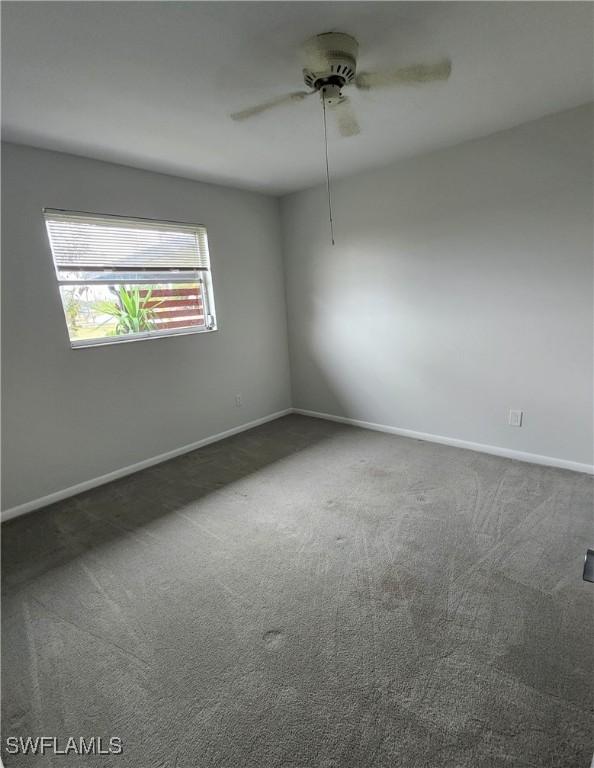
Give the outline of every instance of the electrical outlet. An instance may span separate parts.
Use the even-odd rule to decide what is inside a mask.
[[[509,410],[508,423],[509,426],[520,427],[522,426],[523,414],[523,410]]]
[[[235,403],[236,407],[242,407],[242,394],[240,393],[235,395]]]

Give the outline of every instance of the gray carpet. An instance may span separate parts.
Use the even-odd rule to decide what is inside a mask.
[[[587,476],[294,416],[290,416],[3,525],[3,735],[121,736],[124,756],[36,758],[4,756],[6,768],[23,766],[145,768],[497,768],[589,767],[593,749],[594,585],[580,581],[584,549],[593,543],[593,483]]]

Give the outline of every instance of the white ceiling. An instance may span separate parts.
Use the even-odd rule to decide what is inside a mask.
[[[329,30],[348,32],[360,41],[360,69],[372,70],[450,56],[454,67],[448,83],[351,93],[363,133],[345,140],[330,130],[330,161],[334,174],[342,175],[417,153],[483,135],[593,100],[592,4],[588,2],[70,2],[2,2],[3,127],[5,139],[189,177],[281,194],[321,182],[324,174],[321,111],[317,96],[237,124],[229,119],[229,113],[302,86],[299,46],[307,37]]]

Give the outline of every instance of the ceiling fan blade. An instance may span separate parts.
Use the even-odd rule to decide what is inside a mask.
[[[360,133],[360,128],[351,103],[348,97],[344,96],[329,108],[334,115],[340,135],[344,137],[348,137],[356,135]]]
[[[306,91],[298,91],[277,97],[261,104],[230,114],[231,119],[238,121],[244,120],[251,117],[278,106],[299,102],[315,91],[310,92]]]
[[[402,84],[409,85],[420,84],[428,82],[448,80],[451,72],[451,62],[448,58],[432,64],[418,64],[385,72],[359,73],[356,78],[356,86],[361,89],[369,89],[375,87],[382,87]]]

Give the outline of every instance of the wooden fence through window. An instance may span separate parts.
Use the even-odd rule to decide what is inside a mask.
[[[156,288],[151,291],[147,306],[153,309],[154,315],[155,330],[164,330],[187,327],[200,326],[205,326],[206,322],[204,307],[202,283],[189,286],[161,288]],[[146,296],[149,290],[145,289],[140,292],[141,296]]]

